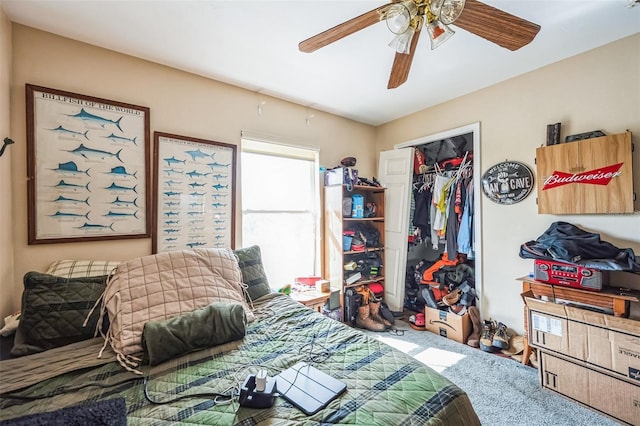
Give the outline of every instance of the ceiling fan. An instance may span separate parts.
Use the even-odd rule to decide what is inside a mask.
[[[424,26],[428,33],[432,49],[436,48],[455,34],[449,25],[454,25],[510,50],[516,50],[530,43],[540,30],[540,26],[476,0],[395,0],[349,20],[309,38],[299,43],[299,50],[308,53],[315,51],[347,36],[381,21],[386,21],[388,29],[395,35],[389,46],[396,51],[387,89],[397,88],[407,80],[420,32]]]

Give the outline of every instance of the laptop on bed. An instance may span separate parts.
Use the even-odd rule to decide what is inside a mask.
[[[332,401],[346,390],[346,384],[336,379],[306,363],[301,362],[286,370],[276,376],[277,382],[276,386],[278,393],[288,401],[308,415],[312,415],[328,405]]]

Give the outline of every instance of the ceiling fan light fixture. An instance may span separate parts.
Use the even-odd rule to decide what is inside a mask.
[[[396,34],[389,44],[389,47],[393,48],[397,53],[405,54],[409,54],[410,52],[411,41],[415,32],[415,30],[411,25],[404,33],[400,34]]]
[[[429,4],[429,11],[437,18],[440,14],[441,9],[443,4],[445,0],[432,0]]]
[[[297,48],[302,52],[310,53],[382,21],[386,21],[386,24],[395,35],[405,35],[395,38],[390,44],[396,52],[386,88],[392,89],[404,84],[407,80],[419,38],[419,32],[424,29],[429,33],[431,49],[435,49],[453,35],[454,31],[447,26],[452,23],[466,31],[504,48],[514,51],[532,42],[540,30],[541,26],[484,3],[483,0],[387,0],[391,2],[383,4],[300,42]],[[640,0],[625,0],[632,5],[640,4]]]
[[[389,7],[387,11],[385,20],[388,28],[391,32],[398,35],[406,32],[410,26],[412,20],[417,14],[417,6],[413,0],[409,0],[400,3],[396,3]]]
[[[447,25],[451,24],[459,17],[463,10],[465,6],[465,0],[442,0],[438,15],[436,15],[443,24]]]
[[[456,33],[448,26],[444,24],[438,20],[434,20],[427,25],[427,32],[428,32],[431,44],[431,49],[434,50],[446,41]]]

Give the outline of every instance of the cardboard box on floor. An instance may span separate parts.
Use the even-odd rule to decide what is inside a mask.
[[[546,388],[557,392],[564,396],[598,411],[619,421],[634,425],[640,425],[640,387],[633,384],[582,366],[577,362],[572,362],[550,353],[541,352],[539,372],[541,385]]]
[[[425,329],[442,336],[461,343],[465,343],[472,330],[471,320],[467,312],[462,316],[443,310],[434,309],[429,307],[425,307]]]
[[[556,353],[583,362],[585,366],[599,370],[604,373],[640,386],[640,321],[618,317],[562,304],[536,299],[531,292],[521,294],[529,310],[528,327],[529,344],[543,351]]]

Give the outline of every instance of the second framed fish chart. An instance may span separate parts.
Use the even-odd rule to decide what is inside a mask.
[[[155,169],[153,185],[156,198],[154,213],[154,227],[152,235],[153,253],[209,247],[227,247],[234,248],[235,240],[235,177],[236,149],[235,145],[159,132],[154,132],[154,161]]]
[[[150,125],[149,108],[27,84],[26,89],[27,120],[28,216],[28,244],[36,244],[149,237],[151,233],[150,204]]]

